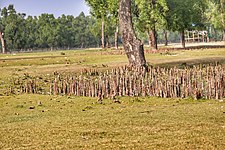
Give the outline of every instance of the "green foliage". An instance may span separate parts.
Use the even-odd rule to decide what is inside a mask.
[[[102,35],[102,32],[104,32],[106,36],[112,37],[113,36],[117,26],[118,26],[118,8],[119,8],[118,4],[118,0],[85,0],[88,5],[89,7],[90,5],[91,10],[90,12],[93,18],[95,18],[95,23],[91,31],[92,31],[93,34],[100,39]],[[104,22],[104,26],[105,26],[102,30],[102,22]],[[104,38],[103,36],[102,38]]]
[[[91,10],[90,12],[92,16],[94,16],[99,19],[100,18],[104,20],[105,20],[108,13],[108,5],[107,0],[85,0],[88,5],[90,6]]]
[[[206,0],[181,0],[167,0],[168,8],[169,6],[169,11],[166,17],[167,18],[168,28],[174,31],[182,31],[192,29],[194,28],[203,26],[204,28],[203,22],[204,24],[204,15],[207,5]]]
[[[8,8],[9,9],[3,8],[2,13],[1,11],[2,16],[6,16],[2,18],[1,19],[1,29],[5,36],[6,35],[7,35],[5,39],[8,44],[9,47],[18,48],[19,48],[24,45],[23,35],[25,30],[24,26],[24,22],[25,14],[16,14],[16,12],[13,6],[14,5],[9,5]]]
[[[223,0],[208,0],[208,8],[206,12],[206,14],[208,21],[209,24],[212,24],[215,29],[224,29],[224,25],[225,26],[222,21],[222,16],[225,21],[225,6],[222,7],[222,5],[225,5],[225,1]]]
[[[168,9],[167,6],[166,0],[152,0],[154,1],[146,0],[135,0],[136,8],[137,6],[136,22],[137,28],[142,32],[147,32],[157,26],[157,27],[161,26],[162,27],[165,23],[165,19],[164,17]]]
[[[91,28],[94,23],[94,19],[89,17],[90,16],[85,16],[83,12],[78,16],[76,18],[72,16],[68,16],[62,15],[61,17],[55,18],[53,14],[42,14],[38,17],[34,16],[33,18],[32,16],[24,17],[27,15],[23,13],[17,13],[13,5],[9,5],[7,8],[5,7],[1,10],[0,25],[0,30],[4,33],[7,47],[11,51],[18,50],[41,49],[58,49],[83,48],[88,47],[92,47],[96,46],[98,42],[98,38],[93,35],[91,31]]]

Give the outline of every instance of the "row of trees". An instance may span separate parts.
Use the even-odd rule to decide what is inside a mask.
[[[64,49],[102,46],[103,48],[107,47],[114,42],[116,48],[118,48],[119,30],[119,5],[118,0],[85,0],[87,4],[91,7],[91,16],[86,16],[82,12],[78,17],[61,15],[63,16],[56,18],[51,14],[43,14],[37,17],[28,16],[27,18],[25,13],[17,13],[12,4],[6,7],[1,10],[0,23],[0,35],[2,52],[6,52],[6,48],[10,51],[14,50],[41,49],[53,49],[60,48]],[[130,0],[130,7],[131,21],[137,37],[144,41],[149,41],[150,48],[157,49],[157,41],[164,41],[167,46],[168,40],[168,34],[174,37],[175,33],[180,33],[183,47],[185,47],[184,30],[190,30],[201,29],[199,30],[214,29],[217,31],[223,32],[223,40],[225,40],[225,35],[224,10],[225,0],[162,0]],[[169,35],[169,40],[171,41],[171,37]]]
[[[43,14],[37,17],[27,16],[23,13],[17,13],[13,5],[9,5],[6,9],[6,7],[1,10],[0,25],[0,36],[1,42],[0,47],[2,47],[2,52],[5,53],[7,48],[8,51],[17,50],[24,50],[47,49],[58,49],[56,48],[65,49],[75,48],[96,47],[99,42],[99,35],[97,31],[98,26],[98,22],[90,16],[85,16],[83,12],[78,16],[76,17],[69,15],[68,16],[62,15],[61,17],[55,18],[53,14]]]
[[[168,42],[167,36],[168,31],[176,31],[180,33],[181,37],[182,46],[185,47],[185,30],[205,30],[208,28],[218,30],[223,32],[223,39],[225,42],[225,25],[224,21],[225,17],[224,10],[225,12],[225,0],[131,0],[131,6],[132,22],[134,26],[137,36],[143,40],[144,34],[146,34],[149,40],[149,44],[153,49],[157,49],[157,43],[158,39],[157,32],[160,31],[164,33],[165,41],[166,46]],[[86,0],[87,4],[91,7],[91,15],[97,19],[102,22],[102,47],[105,47],[104,42],[105,35],[104,35],[105,24],[109,24],[110,26],[114,26],[115,36],[115,40],[117,37],[118,15],[119,5],[118,0]]]

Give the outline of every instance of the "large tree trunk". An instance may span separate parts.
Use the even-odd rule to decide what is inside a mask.
[[[118,34],[119,30],[118,32],[118,26],[116,27],[115,38],[115,49],[118,49]]]
[[[133,26],[131,12],[131,0],[120,0],[119,14],[120,28],[121,33],[123,41],[123,46],[124,48],[129,61],[130,66],[131,65],[138,66],[146,66],[146,62],[144,54],[144,48],[142,43],[140,39],[138,39],[135,33]]]
[[[105,31],[105,27],[104,20],[102,22],[102,39],[101,37],[102,47],[104,50],[105,46],[105,40],[104,35],[105,37],[104,33]]]
[[[153,50],[157,50],[158,49],[157,42],[157,34],[155,29],[151,29],[153,30],[150,30],[148,34],[150,42],[149,40],[149,44],[151,45],[149,45]]]
[[[168,35],[166,30],[164,30],[164,34],[165,42],[165,46],[168,46]]]
[[[181,38],[181,40],[182,48],[185,48],[185,34],[184,30],[180,32]]]
[[[0,37],[2,48],[2,53],[6,53],[5,41],[3,35],[3,34],[0,30]]]

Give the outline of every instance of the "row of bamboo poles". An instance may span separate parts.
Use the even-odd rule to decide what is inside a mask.
[[[96,70],[83,70],[81,74],[73,77],[69,76],[64,77],[57,75],[54,80],[47,84],[49,90],[48,94],[59,95],[72,95],[79,96],[96,97],[100,100],[104,98],[114,98],[117,96],[153,96],[165,98],[182,98],[193,97],[194,99],[198,99],[202,98],[207,99],[221,99],[225,98],[225,71],[222,66],[218,65],[219,66],[195,67],[187,69],[169,68],[150,67],[147,69],[143,68],[127,67],[127,66],[103,72],[99,72]],[[40,85],[34,80],[29,80],[20,85],[20,93],[38,93],[38,87],[40,90]]]

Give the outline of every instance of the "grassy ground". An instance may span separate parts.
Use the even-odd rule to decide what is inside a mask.
[[[109,69],[115,67],[127,65],[128,63],[126,56],[117,54],[118,52],[113,51],[109,50],[103,50],[94,49],[90,50],[65,51],[30,53],[26,53],[10,54],[4,55],[0,54],[0,66],[1,70],[0,79],[0,94],[3,93],[3,89],[10,85],[9,84],[11,79],[29,75],[34,76],[48,76],[54,74],[54,72],[65,73],[75,73],[79,72],[85,68],[88,69]],[[179,67],[190,66],[197,64],[206,64],[218,62],[225,66],[225,48],[219,49],[206,49],[184,50],[164,52],[157,53],[151,54],[146,54],[147,62],[151,65],[166,67],[170,67],[177,66]]]
[[[8,78],[9,75],[15,74],[19,74],[28,73],[32,75],[49,74],[53,73],[54,71],[63,72],[77,72],[84,68],[105,69],[113,67],[122,66],[128,63],[127,59],[125,55],[111,55],[111,50],[83,50],[81,51],[77,50],[75,51],[66,51],[62,52],[58,51],[54,52],[30,53],[12,54],[4,55],[0,54],[0,66],[3,73],[4,74],[0,74],[0,78]],[[221,49],[210,49],[188,50],[184,50],[164,52],[152,54],[146,54],[146,58],[148,63],[152,65],[166,66],[171,65],[171,66],[184,64],[190,65],[202,63],[210,63],[219,62],[225,65],[225,48]],[[62,55],[63,52],[66,55]]]
[[[95,99],[80,97],[40,96],[42,95],[19,95],[21,96],[0,97],[0,105],[1,109],[0,122],[0,149],[144,149],[220,149],[224,149],[225,145],[225,103],[213,100],[209,101],[199,101],[175,99],[143,98],[130,98],[126,97],[120,98],[121,104],[112,102],[111,100],[104,100],[104,104],[98,104]],[[38,106],[40,100],[42,105]],[[30,107],[36,107],[31,110]]]
[[[125,55],[115,55],[109,50],[95,50],[45,52],[39,53],[25,53],[0,55],[0,65],[1,69],[0,80],[0,149],[220,149],[224,149],[225,145],[225,104],[224,100],[218,101],[211,100],[207,101],[202,100],[196,101],[189,99],[182,100],[178,99],[142,98],[125,97],[119,98],[121,104],[114,103],[110,100],[104,100],[104,104],[100,104],[96,103],[96,99],[72,96],[68,97],[41,95],[18,95],[4,96],[5,89],[11,84],[11,78],[18,78],[29,75],[34,76],[51,76],[54,72],[67,73],[76,73],[85,68],[94,69],[109,69],[115,67],[122,66],[127,64],[127,60]],[[196,50],[185,50],[164,52],[152,54],[146,54],[146,58],[149,64],[167,67],[176,65],[182,67],[186,65],[190,66],[195,64],[204,63],[206,64],[218,62],[225,66],[225,49],[200,49]],[[39,105],[40,101],[43,104]]]

